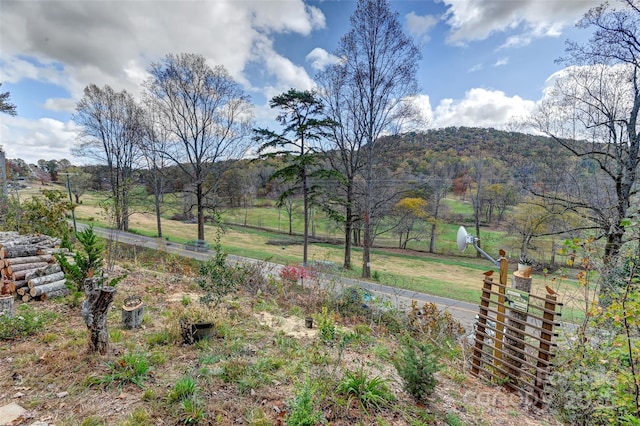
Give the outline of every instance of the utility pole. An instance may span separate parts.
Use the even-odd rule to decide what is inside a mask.
[[[73,204],[73,200],[72,195],[70,184],[70,175],[75,175],[75,173],[59,173],[65,175],[66,175],[66,184],[68,191],[69,198],[71,203]],[[73,222],[74,229],[74,233],[77,234],[77,228],[75,214],[75,208],[72,206],[71,210]]]
[[[0,148],[0,199],[4,199],[8,198],[7,176],[6,171],[6,165],[5,154],[1,147]]]

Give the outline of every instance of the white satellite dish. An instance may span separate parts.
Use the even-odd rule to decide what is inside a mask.
[[[457,232],[457,246],[460,252],[464,252],[468,244],[473,244],[475,239],[472,235],[468,234],[464,226],[460,226]]]
[[[467,232],[464,226],[460,226],[457,233],[457,246],[460,251],[463,252],[469,244],[473,244],[474,248],[484,257],[495,265],[499,267],[499,261],[495,260],[488,254],[479,247],[477,243],[478,243],[479,239],[472,235]]]

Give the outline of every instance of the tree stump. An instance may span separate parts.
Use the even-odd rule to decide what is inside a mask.
[[[12,318],[14,313],[14,295],[4,295],[0,297],[0,315],[5,316]]]
[[[111,286],[106,286],[98,287],[100,279],[96,277],[91,277],[84,280],[85,294],[85,299],[82,304],[82,316],[89,331],[88,343],[90,352],[98,352],[101,354],[106,354],[109,346],[109,338],[107,326],[107,314],[116,292],[115,288]]]
[[[122,307],[122,324],[125,329],[133,329],[141,327],[144,311],[144,307],[140,296],[131,296],[126,298]]]

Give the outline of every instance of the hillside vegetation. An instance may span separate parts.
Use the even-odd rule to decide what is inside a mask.
[[[111,348],[106,356],[86,353],[86,333],[77,307],[70,306],[62,300],[18,306],[19,319],[34,325],[30,332],[13,340],[0,340],[0,347],[5,367],[0,372],[3,401],[14,401],[28,410],[15,425],[26,425],[38,421],[59,425],[245,424],[250,425],[376,424],[401,425],[439,424],[502,425],[549,425],[558,423],[541,412],[529,410],[518,397],[467,375],[469,349],[459,337],[458,325],[447,315],[439,314],[411,323],[407,314],[368,302],[365,308],[361,294],[350,291],[334,295],[324,292],[309,278],[303,286],[276,273],[265,279],[254,275],[229,296],[211,313],[215,324],[214,337],[188,346],[181,341],[178,322],[180,314],[198,306],[202,290],[196,285],[197,265],[179,258],[122,246],[116,274],[129,274],[118,286],[117,297],[108,319]],[[433,387],[428,387],[415,399],[393,363],[402,360],[404,344],[414,341],[429,345],[423,354],[413,345],[417,361],[424,358],[431,370],[411,373],[421,382],[435,373]],[[141,329],[127,330],[120,325],[120,306],[129,295],[141,295],[145,311]],[[305,317],[313,318],[313,328],[305,328]],[[6,323],[0,321],[0,338],[6,330]]]

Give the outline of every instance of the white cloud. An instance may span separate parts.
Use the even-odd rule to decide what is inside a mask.
[[[321,11],[315,7],[306,5],[300,1],[254,1],[256,2],[245,2],[253,15],[253,20],[257,28],[264,29],[268,31],[285,32],[293,32],[308,35],[315,29],[325,28],[325,18]],[[233,2],[235,8],[242,2]]]
[[[467,72],[476,72],[482,70],[484,68],[482,64],[476,64],[469,68]]]
[[[498,59],[494,65],[494,67],[498,67],[507,65],[509,61],[509,59],[508,57],[504,57],[499,59]]]
[[[55,159],[60,160],[65,158],[74,163],[83,164],[71,155],[71,148],[75,143],[78,129],[73,122],[62,122],[54,119],[44,118],[37,120],[29,120],[18,117],[4,116],[0,125],[2,136],[2,143],[7,158],[15,159],[20,158],[29,163],[35,163],[40,159]]]
[[[327,66],[335,64],[339,62],[340,58],[331,54],[324,49],[316,47],[306,56],[306,60],[311,63],[312,68],[319,70],[324,70]]]
[[[162,60],[169,53],[199,53],[206,57],[211,65],[223,65],[235,79],[249,91],[260,92],[267,99],[292,87],[304,89],[311,88],[313,83],[304,68],[275,51],[273,41],[276,34],[299,34],[307,37],[312,31],[326,27],[325,17],[320,9],[305,4],[303,0],[276,1],[246,0],[187,1],[171,0],[138,0],[125,2],[109,1],[28,1],[2,2],[0,17],[0,81],[18,85],[30,80],[57,86],[56,97],[60,87],[70,94],[68,99],[56,98],[42,99],[45,108],[56,112],[73,111],[87,84],[109,85],[116,90],[126,90],[136,96],[140,94],[149,64]],[[71,158],[69,150],[75,143],[74,124],[45,119],[30,121],[19,117],[3,118],[1,140],[10,158],[20,157],[31,162],[42,158]],[[249,65],[260,70],[270,84],[253,88],[246,73]]]
[[[434,28],[438,21],[437,17],[430,15],[421,16],[416,14],[415,12],[411,12],[406,15],[407,28],[410,34],[414,36],[418,40],[424,43],[428,42],[430,38],[429,32]]]
[[[468,91],[462,100],[443,99],[433,113],[433,119],[430,127],[439,128],[453,126],[486,127],[503,128],[515,118],[527,116],[534,110],[536,102],[523,99],[518,96],[509,97],[503,91],[493,91],[480,88],[475,88]]]
[[[433,119],[433,112],[431,106],[430,99],[429,95],[421,94],[420,95],[414,96],[411,100],[414,105],[419,111],[421,116],[420,125],[423,126],[429,127]],[[422,130],[421,128],[417,130]]]
[[[48,1],[11,2],[3,3],[0,19],[0,38],[2,42],[2,81],[17,82],[25,78],[48,81],[63,87],[79,99],[85,86],[91,83],[101,86],[108,84],[117,89],[125,89],[135,94],[141,90],[140,83],[150,62],[161,60],[167,53],[197,52],[204,55],[214,64],[223,64],[236,80],[246,84],[245,67],[251,61],[261,63],[271,59],[274,50],[256,50],[256,45],[278,33],[298,33],[307,36],[312,30],[325,27],[325,17],[318,8],[305,5],[302,0],[269,2],[223,0],[199,2],[161,1],[140,0],[131,2],[87,1],[52,2]]]
[[[273,50],[270,40],[264,38],[263,42],[257,49],[263,52],[269,52],[264,58],[264,69],[270,76],[276,79],[275,84],[267,85],[263,88],[263,93],[268,100],[276,95],[293,88],[301,90],[311,90],[315,85],[313,79],[309,76],[303,67],[295,64],[292,61]]]
[[[73,113],[75,110],[77,104],[75,100],[67,98],[50,98],[45,101],[44,107],[48,110],[62,112],[66,112]]]
[[[446,21],[451,27],[449,41],[455,44],[484,39],[495,33],[522,28],[522,34],[510,37],[503,47],[529,44],[532,39],[552,36],[557,37],[564,27],[571,25],[581,18],[588,9],[600,4],[601,0],[561,1],[521,0],[517,1],[477,0],[470,1],[448,0],[441,0],[447,7]]]

